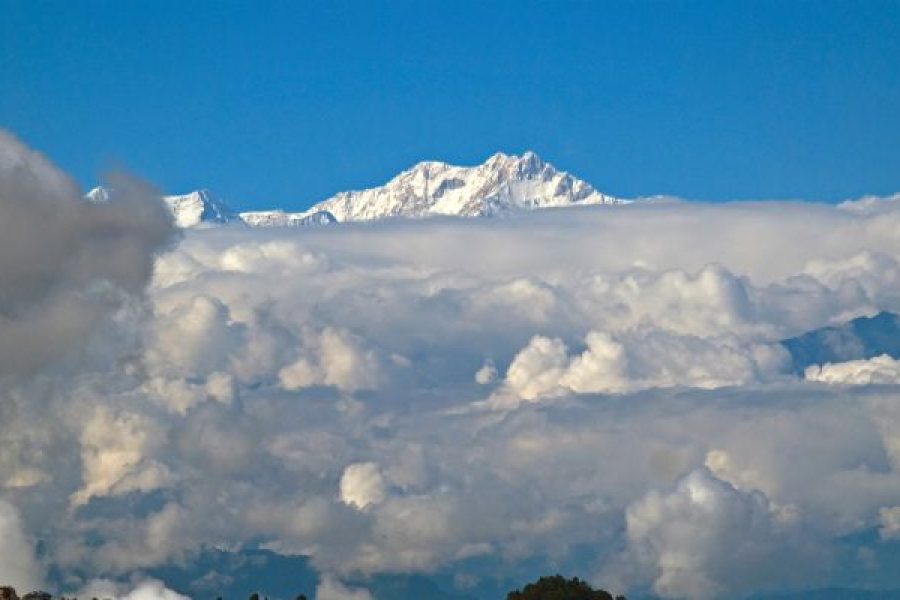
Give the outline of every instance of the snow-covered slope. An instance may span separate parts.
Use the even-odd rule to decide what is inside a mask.
[[[171,212],[176,225],[183,228],[191,228],[208,226],[227,223],[238,220],[239,216],[235,213],[220,199],[204,188],[182,195],[173,195],[163,196],[163,200]],[[111,191],[102,187],[95,187],[86,194],[85,198],[93,202],[106,202],[110,200]]]
[[[197,227],[206,224],[220,224],[233,221],[238,218],[221,200],[214,196],[207,190],[203,189],[183,195],[164,196],[163,199],[172,212],[176,223],[180,228]]]
[[[271,227],[324,225],[336,222],[335,217],[326,211],[308,211],[301,213],[288,213],[281,210],[258,211],[238,213],[234,212],[220,199],[204,188],[184,195],[169,195],[162,198],[171,212],[177,226],[183,228],[200,228],[230,223],[245,224],[252,227]],[[85,195],[86,199],[93,202],[109,202],[111,195],[110,190],[97,186]]]
[[[623,201],[598,192],[589,184],[555,168],[532,152],[526,152],[521,156],[507,155],[499,152],[477,167],[461,167],[433,161],[419,163],[412,168],[399,174],[383,186],[366,190],[343,192],[312,207],[308,213],[328,211],[340,222],[369,220],[395,216],[416,217],[435,215],[448,215],[472,217],[494,215],[512,210],[594,204],[615,204]]]
[[[313,225],[324,225],[336,222],[336,218],[327,211],[310,211],[302,213],[290,213],[279,210],[269,210],[267,211],[259,211],[243,212],[239,214],[240,219],[250,226],[255,227],[291,227]]]

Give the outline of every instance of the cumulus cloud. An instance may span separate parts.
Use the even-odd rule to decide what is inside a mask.
[[[382,502],[386,495],[385,482],[377,464],[369,462],[350,465],[345,469],[340,482],[340,497],[343,502],[360,509]]]
[[[900,539],[900,506],[884,507],[880,509],[878,514],[881,526],[879,532],[883,539],[888,540]]]
[[[378,360],[373,352],[362,349],[358,340],[355,336],[329,327],[314,336],[311,344],[312,352],[302,356],[279,371],[279,379],[284,389],[295,390],[316,385],[332,385],[342,390],[352,392],[360,389],[371,388],[377,384],[379,376]]]
[[[886,355],[881,355],[871,359],[848,361],[841,363],[827,363],[823,365],[812,365],[805,370],[805,379],[831,384],[867,385],[872,384],[895,384],[900,382],[900,361]]]
[[[316,592],[315,600],[371,600],[372,596],[368,591],[362,588],[350,588],[331,576],[325,576],[318,586]]]
[[[658,331],[630,336],[627,342],[620,341],[605,332],[591,331],[585,336],[583,353],[572,356],[563,340],[536,336],[513,359],[507,371],[503,388],[486,403],[494,407],[507,407],[516,404],[518,400],[533,401],[576,393],[620,393],[658,387],[686,386],[709,389],[775,380],[787,369],[789,358],[785,349],[778,344],[757,344],[737,341],[726,337],[707,339]]]
[[[727,597],[771,586],[813,583],[840,552],[879,556],[895,536],[894,508],[900,495],[900,426],[894,358],[824,365],[797,376],[781,340],[859,316],[900,309],[900,211],[892,200],[867,201],[866,209],[790,203],[636,205],[548,211],[495,220],[391,222],[304,230],[209,229],[191,232],[165,254],[171,230],[154,200],[136,192],[102,206],[85,203],[72,183],[43,159],[8,138],[3,145],[3,224],[14,218],[34,235],[0,236],[0,273],[14,283],[0,300],[0,348],[23,355],[0,368],[0,495],[17,508],[0,519],[30,557],[23,579],[40,576],[46,566],[74,581],[99,577],[126,581],[137,571],[190,560],[202,547],[239,548],[254,545],[307,557],[325,576],[318,596],[365,598],[369,592],[339,583],[374,574],[466,569],[466,578],[503,575],[527,564],[598,575],[598,581],[678,597]],[[841,572],[863,580],[869,567],[849,561]],[[35,270],[20,264],[33,251]]]
[[[487,385],[494,382],[496,379],[498,374],[495,366],[492,361],[488,360],[478,370],[475,374],[475,381],[482,385]]]
[[[655,592],[665,598],[704,598],[729,597],[749,591],[804,580],[821,557],[812,546],[805,546],[795,531],[794,514],[789,511],[778,511],[762,493],[756,491],[742,492],[703,469],[692,472],[679,481],[673,490],[666,492],[652,491],[626,509],[626,534],[631,555],[627,565],[645,570]]]
[[[114,176],[117,192],[113,202],[105,203],[86,203],[75,183],[39,154],[27,148],[9,134],[0,131],[0,270],[4,283],[0,298],[0,374],[35,369],[68,350],[92,330],[99,318],[110,311],[120,299],[118,293],[133,293],[141,290],[151,275],[154,256],[173,237],[173,229],[162,203],[149,187],[123,176]]]
[[[110,580],[98,579],[90,582],[78,592],[76,596],[92,598],[101,598],[113,600],[188,600],[188,598],[169,589],[160,581],[152,579],[146,579],[132,589],[127,590],[121,585]]]
[[[53,392],[36,390],[34,379],[43,369],[58,368],[71,374],[71,367],[60,366],[69,357],[75,364],[97,355],[90,339],[96,332],[113,325],[117,315],[134,303],[151,277],[156,255],[172,242],[176,233],[159,197],[146,185],[123,175],[113,176],[117,192],[109,203],[88,203],[74,182],[42,156],[0,130],[0,278],[3,282],[0,292],[0,440],[0,538],[0,580],[28,589],[38,586],[42,569],[29,540],[27,515],[23,515],[2,497],[8,493],[30,510],[36,503],[22,493],[63,478],[56,470],[67,466],[55,460],[54,435],[29,418],[41,417]],[[27,463],[29,455],[45,463],[42,467]]]
[[[81,455],[84,486],[70,497],[73,505],[81,505],[97,495],[116,495],[134,491],[149,491],[159,488],[168,476],[166,468],[148,458],[154,454],[154,447],[164,442],[161,429],[146,416],[133,413],[113,413],[109,410],[98,408],[84,424],[81,433]]]

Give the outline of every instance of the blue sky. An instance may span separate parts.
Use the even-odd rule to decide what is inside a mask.
[[[389,2],[53,2],[0,0],[0,124],[46,153],[87,187],[107,168],[127,167],[172,193],[208,186],[239,208],[281,207],[298,210],[341,190],[376,185],[421,159],[476,164],[495,151],[531,150],[616,196],[668,193],[696,199],[797,198],[833,201],[869,193],[900,192],[900,2]]]

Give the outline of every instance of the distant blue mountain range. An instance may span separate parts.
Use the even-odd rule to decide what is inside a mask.
[[[871,358],[883,354],[887,354],[894,358],[900,358],[900,316],[889,312],[881,312],[874,316],[856,318],[842,325],[814,330],[781,342],[791,354],[794,372],[801,375],[808,366],[827,363],[832,363]]]

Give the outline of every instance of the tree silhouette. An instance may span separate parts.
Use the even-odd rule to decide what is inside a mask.
[[[541,577],[538,581],[528,584],[521,590],[516,590],[508,593],[506,600],[626,600],[623,596],[614,597],[607,591],[594,589],[586,582],[578,578],[566,579],[557,573],[557,575]]]

